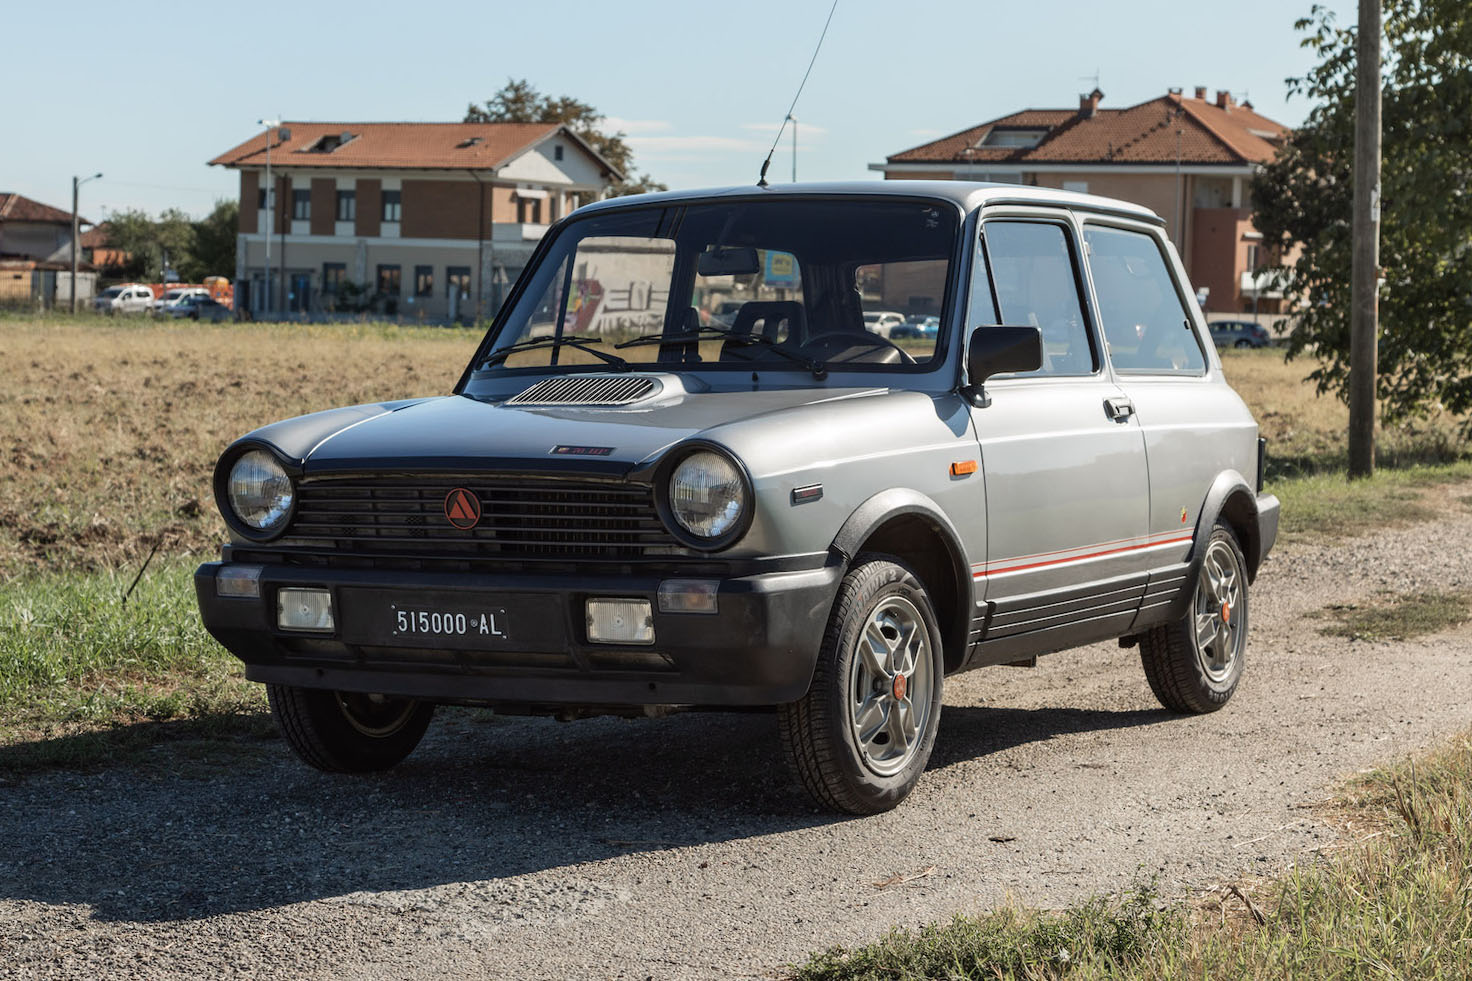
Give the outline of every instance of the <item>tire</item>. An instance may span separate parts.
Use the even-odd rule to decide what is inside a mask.
[[[912,571],[891,556],[861,555],[843,579],[829,619],[809,690],[802,699],[779,707],[779,728],[786,758],[802,786],[820,806],[862,816],[890,810],[907,798],[922,776],[934,745],[942,703],[944,661],[940,630],[924,584]]]
[[[1235,342],[1234,347],[1240,349],[1254,347],[1252,341],[1244,338]]]
[[[267,685],[268,699],[274,719],[289,746],[306,763],[325,772],[365,773],[389,769],[407,757],[420,742],[432,717],[434,705],[407,699],[279,685]]]
[[[1166,709],[1183,713],[1207,713],[1219,709],[1230,700],[1242,677],[1249,624],[1249,606],[1245,558],[1232,530],[1219,523],[1211,531],[1187,612],[1173,623],[1153,627],[1140,636],[1140,654],[1146,677],[1155,696]]]

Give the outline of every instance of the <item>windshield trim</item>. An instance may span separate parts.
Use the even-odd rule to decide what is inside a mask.
[[[907,378],[930,377],[950,363],[959,277],[968,258],[960,248],[967,238],[970,214],[957,202],[942,196],[881,192],[860,194],[824,192],[783,194],[779,199],[764,191],[747,194],[692,197],[675,201],[653,201],[611,206],[603,202],[594,210],[579,209],[549,226],[491,323],[451,393],[464,395],[472,381],[575,373],[579,365],[543,365],[518,368],[501,365],[491,377],[477,368],[490,354],[532,278],[526,273],[543,262],[561,237],[579,222],[607,217],[615,213],[672,212],[699,206],[779,201],[790,202],[929,204],[945,209],[956,217],[954,236],[947,259],[947,279],[940,307],[941,329],[931,360],[923,364],[900,366],[869,363],[838,362],[825,365],[829,375],[896,375]],[[710,372],[724,377],[749,372],[809,375],[803,365],[777,361],[754,368],[752,364],[705,362],[698,365],[630,364],[630,373],[662,372],[691,373]],[[812,379],[812,385],[822,387],[832,382]]]

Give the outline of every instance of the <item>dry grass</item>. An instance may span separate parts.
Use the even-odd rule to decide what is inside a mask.
[[[266,422],[339,405],[448,392],[481,335],[469,330],[359,326],[122,324],[49,323],[0,317],[0,516],[0,582],[42,570],[92,570],[139,565],[158,541],[161,556],[214,547],[223,536],[209,483],[215,460],[228,441]]]
[[[1280,350],[1268,348],[1255,350],[1230,350],[1221,352],[1224,374],[1255,415],[1262,435],[1268,439],[1269,479],[1343,470],[1347,462],[1345,435],[1348,424],[1348,407],[1332,395],[1317,395],[1312,383],[1303,381],[1314,365],[1304,360],[1285,362]],[[1438,411],[1425,418],[1388,427],[1381,425],[1377,432],[1377,462],[1384,467],[1401,468],[1418,464],[1441,464],[1466,456],[1470,446],[1462,434],[1466,421]]]

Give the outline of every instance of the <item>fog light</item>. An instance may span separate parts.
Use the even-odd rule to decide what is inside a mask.
[[[284,588],[278,591],[278,626],[283,629],[304,631],[331,632],[334,628],[331,594],[327,589],[298,588]]]
[[[216,586],[217,596],[227,597],[260,598],[259,580],[264,567],[257,565],[228,565],[218,569],[216,577]]]
[[[717,597],[719,582],[711,580],[668,580],[661,583],[658,590],[658,604],[662,613],[683,613],[714,614],[718,612]]]
[[[651,604],[646,600],[589,598],[586,603],[586,618],[588,638],[591,643],[651,645],[655,642]]]

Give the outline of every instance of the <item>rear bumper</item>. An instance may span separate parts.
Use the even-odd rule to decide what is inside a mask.
[[[215,638],[246,665],[246,678],[258,682],[407,696],[429,700],[513,706],[768,705],[796,700],[806,692],[843,569],[835,557],[819,568],[719,579],[717,614],[660,613],[657,596],[662,576],[618,575],[555,576],[311,569],[282,565],[261,565],[258,598],[219,596],[215,579],[224,562],[204,563],[195,573],[195,587],[204,625]],[[276,625],[278,590],[292,586],[325,588],[332,593],[334,611],[363,610],[368,599],[390,592],[404,604],[450,596],[507,610],[512,623],[513,650],[447,650],[347,643],[340,621],[329,634],[282,630]],[[654,613],[654,646],[589,644],[584,620],[586,599],[601,596],[649,600]]]
[[[1259,493],[1256,498],[1258,532],[1257,555],[1254,568],[1259,567],[1261,562],[1268,554],[1275,542],[1278,531],[1280,511],[1281,506],[1278,498],[1274,495]]]

